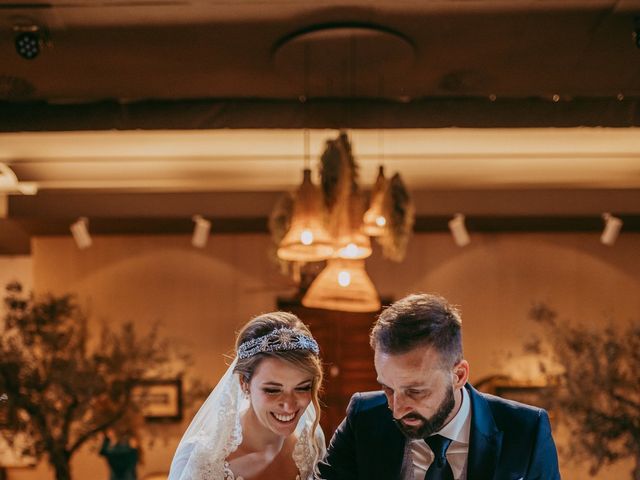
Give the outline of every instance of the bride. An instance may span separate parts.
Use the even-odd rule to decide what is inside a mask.
[[[292,313],[274,312],[258,316],[249,321],[239,333],[236,342],[236,357],[227,371],[195,416],[179,444],[173,459],[168,480],[258,480],[278,478],[284,480],[312,480],[316,474],[316,464],[325,452],[324,436],[319,424],[320,414],[318,392],[322,382],[322,372],[318,346],[307,327]]]

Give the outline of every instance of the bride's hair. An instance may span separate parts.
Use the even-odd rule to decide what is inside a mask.
[[[246,382],[250,381],[256,369],[262,360],[266,358],[277,358],[288,362],[313,376],[311,392],[311,400],[316,412],[316,416],[310,433],[314,441],[314,447],[318,457],[322,449],[317,443],[315,432],[319,424],[320,416],[319,393],[322,387],[323,373],[320,357],[313,350],[306,348],[295,348],[297,349],[260,352],[244,359],[238,358],[234,373],[238,373]],[[277,311],[256,316],[243,326],[237,336],[236,345],[236,352],[243,343],[259,338],[281,329],[290,329],[312,339],[312,335],[308,327],[294,314],[287,312]]]

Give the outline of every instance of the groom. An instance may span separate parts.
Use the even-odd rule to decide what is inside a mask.
[[[346,417],[333,435],[326,457],[319,465],[321,479],[329,480],[419,480],[559,480],[558,460],[547,413],[541,409],[480,393],[467,383],[469,366],[462,353],[461,320],[458,312],[443,297],[427,294],[414,294],[395,302],[380,315],[371,333],[370,342],[375,353],[374,362],[382,392],[356,393],[349,404]]]

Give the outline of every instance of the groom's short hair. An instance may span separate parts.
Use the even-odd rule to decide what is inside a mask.
[[[462,360],[462,345],[461,318],[457,309],[451,305],[441,296],[433,294],[412,294],[393,303],[381,313],[375,323],[370,335],[370,344],[374,350],[393,355],[405,353],[417,347],[431,347],[440,353],[441,359],[445,367],[452,366]]]

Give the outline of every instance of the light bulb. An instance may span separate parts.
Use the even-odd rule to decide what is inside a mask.
[[[342,250],[341,254],[342,257],[353,258],[357,256],[358,254],[358,247],[355,243],[351,242]]]
[[[340,271],[338,274],[338,282],[341,287],[346,287],[350,285],[351,281],[351,276],[349,272],[347,271]]]
[[[307,229],[306,229],[301,232],[300,240],[301,239],[302,244],[307,246],[312,244],[313,242],[313,234],[311,230]]]

